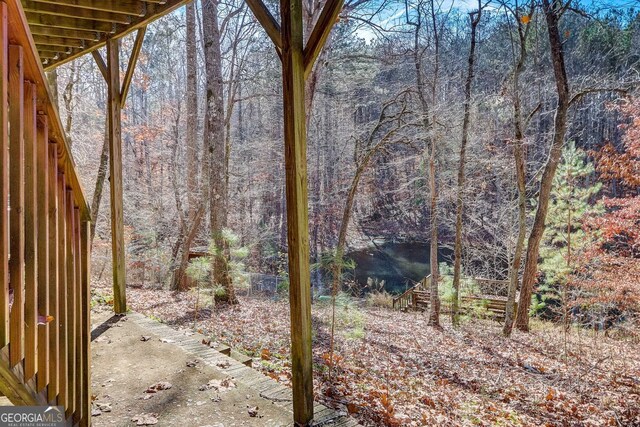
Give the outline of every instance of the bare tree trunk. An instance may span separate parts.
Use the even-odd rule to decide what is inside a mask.
[[[194,218],[198,196],[198,162],[197,121],[198,106],[197,83],[197,57],[195,3],[191,2],[186,5],[186,116],[186,162],[187,184],[187,200],[188,204],[189,218]]]
[[[91,232],[90,230],[91,243],[93,243],[99,211],[106,176],[108,167],[109,153],[109,144],[108,125],[105,125],[105,132],[102,150],[95,185],[91,207]]]
[[[228,194],[226,183],[226,148],[225,144],[222,61],[220,46],[220,30],[218,20],[218,0],[202,1],[203,36],[204,43],[206,78],[206,108],[205,141],[208,148],[209,160],[209,183],[210,223],[211,234],[216,250],[212,257],[212,285],[224,287],[225,295],[217,299],[232,304],[238,304],[228,267],[228,248],[223,236],[223,231],[227,225]]]
[[[205,209],[204,210],[205,203],[201,207],[194,212],[194,216],[189,218],[189,229],[183,232],[183,237],[180,242],[183,249],[180,254],[180,259],[177,267],[174,272],[171,287],[174,290],[183,290],[181,284],[189,262],[189,249],[196,237],[203,218]]]
[[[503,334],[508,337],[511,335],[514,318],[515,299],[519,283],[519,274],[526,235],[526,171],[523,145],[525,126],[523,122],[521,102],[519,88],[520,78],[525,66],[527,55],[527,48],[526,43],[529,30],[528,26],[524,29],[521,17],[514,10],[514,18],[518,29],[519,45],[519,57],[513,73],[513,96],[514,114],[513,118],[514,128],[514,158],[518,198],[518,233],[509,275],[509,284],[505,316],[505,322],[503,328]],[[529,10],[529,17],[533,14],[535,6],[532,0]]]
[[[436,17],[435,0],[430,0],[432,28],[434,39],[434,66],[431,96],[432,107],[431,110],[431,129],[432,133],[431,142],[431,148],[429,156],[429,177],[430,199],[430,216],[431,230],[430,253],[430,308],[428,325],[436,327],[440,327],[440,301],[438,285],[439,279],[438,250],[438,220],[437,211],[438,199],[436,163],[436,154],[438,137],[436,128],[437,120],[437,109],[435,105],[437,98],[437,89],[439,73],[439,63],[440,43],[439,34]],[[425,113],[428,110],[424,109],[425,101],[423,101],[423,108]],[[422,74],[418,71],[418,75]]]
[[[47,81],[50,89],[54,104],[58,109],[59,97],[57,77],[57,69],[55,68],[50,71],[46,72]]]
[[[516,169],[516,176],[518,196],[518,233],[509,275],[509,284],[505,316],[505,322],[503,328],[503,334],[507,337],[511,335],[513,324],[515,300],[519,282],[519,273],[526,234],[526,182],[524,154],[522,144],[523,134],[516,129],[516,140],[514,146],[514,158]]]
[[[478,3],[478,12],[470,12],[471,29],[470,52],[469,50],[467,76],[465,84],[465,96],[463,118],[462,134],[459,159],[457,196],[456,219],[456,230],[454,252],[455,256],[454,263],[454,269],[453,286],[454,292],[451,316],[453,325],[458,325],[459,317],[459,296],[461,272],[463,217],[463,203],[465,180],[466,150],[469,133],[471,98],[471,90],[474,74],[474,69],[477,27],[481,18],[482,10],[482,5],[480,0]]]
[[[540,185],[536,214],[528,242],[522,288],[516,321],[516,327],[523,331],[529,331],[529,309],[531,297],[536,280],[540,245],[545,228],[545,223],[553,181],[561,157],[567,125],[567,114],[570,102],[569,95],[569,85],[565,67],[563,48],[563,44],[560,34],[558,23],[563,3],[558,0],[542,0],[543,10],[547,22],[549,42],[558,98],[558,104],[555,115],[553,137],[548,159],[544,169]]]
[[[439,268],[437,259],[438,251],[437,205],[438,199],[436,177],[436,157],[437,137],[435,129],[436,117],[434,104],[430,109],[426,96],[426,85],[424,80],[421,54],[422,48],[419,42],[419,34],[422,27],[422,16],[418,8],[417,13],[417,21],[414,25],[414,49],[413,53],[416,76],[417,89],[421,110],[423,128],[425,133],[432,133],[427,139],[427,147],[425,151],[425,159],[428,159],[428,182],[430,193],[430,213],[429,213],[431,229],[430,254],[430,302],[429,325],[439,327],[440,301],[438,292]],[[430,0],[430,5],[434,36],[435,52],[434,71],[431,92],[431,99],[433,105],[436,101],[439,66],[439,42],[434,0]]]
[[[183,210],[178,188],[175,165],[172,172],[172,184],[174,188],[177,208],[180,220],[180,231],[173,250],[172,264],[174,268],[171,286],[172,290],[181,290],[181,283],[188,264],[188,258],[191,246],[201,223],[203,208],[197,208],[206,204],[199,195],[198,176],[199,178],[197,128],[198,119],[197,72],[196,18],[195,13],[195,6],[192,2],[186,5],[186,117],[186,167],[187,213]],[[176,134],[173,151],[172,162],[174,166],[176,162],[176,151],[178,140],[176,122]]]
[[[70,134],[72,125],[73,113],[73,93],[74,87],[76,80],[76,63],[72,62],[70,66],[70,74],[69,79],[66,84],[63,93],[63,98],[66,112],[65,127],[65,132],[70,144],[71,144],[71,139]]]

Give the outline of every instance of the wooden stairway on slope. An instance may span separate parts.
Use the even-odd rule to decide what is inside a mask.
[[[460,295],[460,305],[461,311],[475,317],[484,317],[499,321],[504,321],[506,310],[507,298],[499,295],[485,294]],[[425,311],[429,309],[430,303],[430,296],[429,285],[431,276],[428,275],[415,285],[398,296],[393,298],[393,308],[397,310],[406,311]],[[479,282],[486,282],[506,284],[508,282],[494,280],[473,278]],[[517,310],[517,301],[514,305],[514,314]]]

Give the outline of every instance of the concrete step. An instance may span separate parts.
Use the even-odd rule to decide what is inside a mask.
[[[245,366],[252,367],[252,363],[253,359],[252,358],[241,353],[235,350],[231,349],[230,353],[230,357],[245,365]]]
[[[232,353],[232,349],[230,347],[223,344],[220,344],[215,347],[214,348],[221,353],[227,356],[231,357]]]

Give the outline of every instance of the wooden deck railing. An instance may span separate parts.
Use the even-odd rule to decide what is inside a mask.
[[[15,405],[61,405],[71,424],[90,425],[90,403],[89,240],[89,212],[57,111],[52,98],[19,0],[7,0],[0,3],[0,213],[0,389]]]

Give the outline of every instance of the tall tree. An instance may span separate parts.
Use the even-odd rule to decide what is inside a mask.
[[[555,177],[548,211],[545,231],[541,245],[540,254],[541,261],[540,266],[541,276],[545,286],[550,292],[544,299],[548,299],[550,295],[559,296],[562,301],[562,316],[566,325],[568,321],[568,279],[575,265],[572,260],[574,252],[582,252],[587,240],[583,228],[585,218],[599,210],[599,206],[592,206],[592,201],[603,186],[598,182],[593,184],[588,183],[594,172],[594,165],[588,161],[586,152],[576,147],[574,142],[570,141],[564,148],[561,162]]]
[[[513,147],[518,205],[518,232],[509,270],[509,282],[505,318],[505,322],[503,326],[503,332],[504,336],[510,336],[512,331],[515,311],[515,301],[519,283],[519,276],[526,235],[527,219],[526,170],[524,143],[526,124],[522,110],[520,82],[522,74],[524,71],[528,54],[527,49],[527,41],[530,30],[530,24],[535,8],[535,1],[530,1],[527,14],[520,15],[517,0],[514,8],[510,8],[505,4],[515,21],[518,36],[517,41],[518,55],[516,64],[513,70],[512,81],[513,126],[514,130]]]
[[[205,122],[204,141],[208,151],[209,169],[209,192],[208,196],[209,206],[210,234],[216,249],[212,259],[212,282],[214,286],[220,286],[225,290],[224,295],[216,298],[231,304],[237,304],[238,302],[229,272],[227,250],[223,233],[227,225],[228,203],[228,191],[226,181],[228,173],[226,159],[225,132],[225,121],[223,91],[223,81],[220,26],[218,20],[218,12],[219,2],[215,0],[202,0],[203,38],[206,76],[205,109]]]
[[[453,302],[451,315],[453,324],[458,325],[459,295],[461,272],[462,246],[463,222],[463,204],[465,181],[466,152],[469,135],[470,116],[472,91],[472,85],[474,77],[474,71],[477,28],[482,15],[482,0],[478,0],[478,10],[470,13],[470,48],[468,58],[468,66],[464,92],[465,92],[463,111],[463,119],[458,171],[456,217],[455,233],[454,256],[453,297]]]
[[[94,189],[91,206],[91,226],[90,235],[91,241],[93,244],[101,202],[105,179],[107,174],[109,157],[109,146],[108,121],[108,115],[105,118],[105,129],[102,148],[100,158]]]
[[[542,8],[547,24],[551,60],[556,84],[557,100],[551,146],[541,179],[538,193],[536,214],[528,241],[523,279],[516,321],[516,327],[523,331],[529,331],[529,305],[537,276],[540,244],[544,234],[545,224],[554,177],[561,158],[567,127],[567,115],[570,104],[569,85],[566,69],[563,46],[559,25],[559,21],[565,9],[565,4],[560,0],[542,0]]]
[[[193,220],[197,207],[197,201],[200,200],[198,188],[198,179],[199,175],[198,158],[199,145],[197,140],[198,118],[198,85],[196,31],[196,25],[195,2],[189,2],[186,7],[185,15],[186,23],[186,116],[186,159],[187,181],[187,197],[189,218]]]
[[[72,143],[71,134],[73,115],[73,107],[74,89],[79,77],[79,73],[76,60],[70,64],[69,70],[69,74],[62,96],[64,102],[66,114],[64,129],[69,143]]]
[[[428,12],[432,35],[433,68],[429,89],[427,85],[423,64],[423,54],[425,49],[420,42],[420,34],[424,24],[422,7],[418,7],[416,11],[416,22],[410,22],[414,27],[414,43],[413,56],[420,112],[422,116],[423,131],[427,134],[427,144],[424,156],[428,165],[428,181],[430,196],[430,205],[429,216],[431,232],[430,237],[430,255],[429,259],[430,267],[430,302],[429,325],[439,327],[440,303],[438,287],[439,276],[438,253],[438,193],[436,163],[437,154],[438,132],[436,125],[438,121],[437,110],[437,101],[440,66],[440,39],[441,35],[437,19],[437,6],[435,0],[428,0]]]
[[[202,217],[202,210],[198,207],[205,204],[200,196],[198,181],[200,170],[198,159],[199,146],[197,137],[198,121],[198,96],[197,89],[198,83],[196,31],[196,21],[195,4],[191,2],[186,5],[185,15],[186,31],[186,85],[185,89],[186,97],[186,171],[187,214],[185,215],[179,201],[177,208],[180,221],[180,229],[174,252],[174,257],[176,266],[172,280],[172,289],[179,289],[188,265],[188,255],[200,225]],[[177,202],[180,196],[178,186],[174,185]]]

